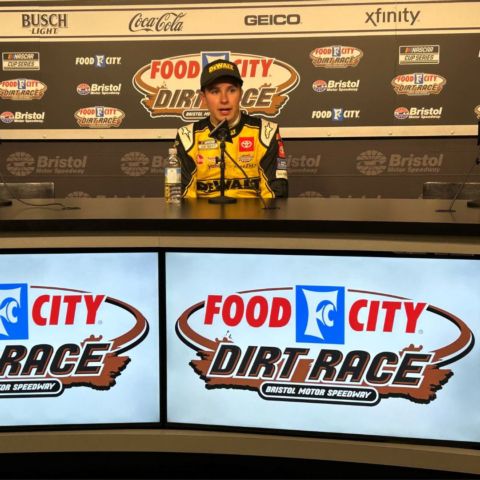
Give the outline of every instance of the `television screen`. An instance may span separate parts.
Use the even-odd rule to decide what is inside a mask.
[[[352,254],[223,253],[170,251],[166,253],[167,373],[167,421],[173,424],[257,428],[327,435],[361,435],[452,442],[480,442],[480,380],[476,374],[480,359],[480,348],[473,340],[480,327],[480,261],[474,258]]]
[[[105,252],[101,253],[28,253],[0,255],[0,397],[2,404],[0,423],[1,427],[136,423],[159,421],[159,357],[158,252]]]

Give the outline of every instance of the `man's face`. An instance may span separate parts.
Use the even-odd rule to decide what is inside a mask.
[[[212,123],[216,124],[225,119],[230,123],[237,119],[240,111],[240,101],[242,92],[241,87],[227,79],[220,79],[219,81],[207,86],[202,94],[204,100],[210,113]]]

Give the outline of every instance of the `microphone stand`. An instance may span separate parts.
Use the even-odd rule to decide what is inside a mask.
[[[231,204],[237,202],[236,198],[225,196],[225,158],[226,140],[229,134],[228,127],[223,128],[218,131],[217,137],[220,141],[220,153],[221,151],[220,160],[220,196],[208,199],[208,202],[214,204]]]

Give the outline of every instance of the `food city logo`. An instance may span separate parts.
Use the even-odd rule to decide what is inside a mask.
[[[353,289],[344,286],[296,285],[295,286],[242,291],[226,295],[214,294],[186,309],[176,322],[176,332],[181,341],[195,352],[200,359],[191,360],[189,364],[209,389],[239,389],[256,391],[265,400],[320,402],[374,406],[385,398],[400,397],[418,403],[428,403],[436,399],[436,392],[442,388],[454,373],[448,366],[467,355],[474,345],[474,335],[465,322],[453,314],[424,301],[417,301],[397,295]],[[373,338],[379,347],[374,350]]]
[[[39,80],[22,78],[6,80],[0,81],[0,98],[4,100],[18,100],[22,101],[33,100],[41,100],[47,90],[47,85]]]
[[[394,117],[399,120],[412,119],[441,119],[443,110],[443,106],[438,108],[432,107],[399,107],[394,110]]]
[[[0,114],[0,121],[5,124],[18,123],[44,123],[45,117],[45,112],[25,112],[17,111],[13,112],[9,111],[5,111]]]
[[[334,108],[326,110],[316,110],[312,111],[312,119],[324,119],[333,121],[337,122],[341,122],[345,120],[354,120],[360,118],[360,110],[356,110],[340,108]]]
[[[162,32],[177,32],[183,30],[183,20],[186,16],[186,12],[166,12],[159,16],[152,16],[154,17],[145,16],[141,11],[132,17],[129,23],[129,30],[132,32],[151,32],[155,33]]]
[[[119,95],[121,92],[122,83],[115,84],[109,83],[110,84],[102,83],[101,84],[95,83],[90,84],[86,83],[81,83],[77,85],[76,90],[78,94],[83,96],[88,95]]]
[[[151,158],[146,155],[142,152],[136,151],[129,152],[122,156],[120,160],[120,169],[125,175],[134,177],[143,176],[148,174],[155,175],[163,175],[167,160],[167,156],[155,155]]]
[[[23,71],[36,70],[40,70],[40,56],[39,52],[2,52],[2,71],[15,71],[19,70]]]
[[[57,156],[40,155],[36,158],[27,152],[19,151],[6,156],[6,169],[12,176],[23,177],[34,174],[43,175],[49,175],[53,174],[62,175],[83,175],[86,170],[88,156],[77,157],[72,155],[66,156],[55,155]]]
[[[110,66],[117,66],[121,65],[122,57],[107,56],[104,54],[95,54],[92,56],[88,56],[76,57],[74,62],[75,66],[92,66],[98,68],[104,68]]]
[[[55,35],[61,32],[62,29],[68,28],[68,13],[29,13],[25,14],[21,14],[21,27],[29,30],[32,35]]]
[[[125,353],[143,341],[148,334],[149,326],[145,317],[134,307],[124,301],[101,294],[68,288],[30,285],[25,283],[0,284],[0,340],[3,344],[0,360],[0,398],[17,397],[60,396],[67,388],[83,386],[98,390],[108,390],[116,384],[116,379],[132,360]],[[62,337],[68,340],[63,342]]]
[[[121,110],[115,107],[99,106],[94,106],[90,107],[82,107],[73,114],[79,126],[85,128],[104,128],[119,127],[125,117],[125,113]]]
[[[391,82],[395,92],[398,95],[406,95],[413,96],[437,94],[441,92],[446,83],[446,79],[440,75],[421,72],[423,73],[416,73],[402,74],[395,77]]]
[[[440,64],[440,45],[410,45],[408,46],[399,46],[399,65],[425,64]]]
[[[358,92],[360,83],[360,79],[354,80],[327,80],[319,79],[314,81],[312,85],[312,89],[317,93],[330,92]]]
[[[238,65],[240,73],[244,80],[241,108],[251,114],[261,114],[271,118],[278,115],[289,99],[288,93],[296,88],[300,79],[298,72],[289,64],[274,58],[242,53],[220,52],[202,52],[198,54],[191,54],[152,60],[137,71],[133,79],[134,87],[145,97],[140,101],[152,118],[163,117],[179,117],[186,121],[196,120],[208,116],[208,110],[200,95],[199,78],[204,66],[219,58],[232,61]]]
[[[357,67],[363,55],[363,51],[355,47],[339,45],[332,45],[330,46],[318,47],[311,51],[309,55],[312,62],[315,67],[332,68],[338,68]]]
[[[376,176],[384,173],[395,174],[405,173],[414,174],[424,174],[439,173],[443,164],[444,154],[434,155],[428,154],[420,155],[412,153],[408,155],[403,155],[399,153],[393,153],[388,157],[380,151],[374,150],[367,150],[358,155],[356,161],[356,167],[359,172],[367,176]]]

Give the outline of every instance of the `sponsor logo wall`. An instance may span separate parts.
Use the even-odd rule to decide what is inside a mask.
[[[364,139],[353,142],[347,139],[338,139],[333,141],[285,140],[286,164],[289,173],[290,195],[294,197],[312,196],[339,197],[419,198],[422,193],[422,184],[427,181],[444,181],[461,182],[477,156],[476,141],[467,138],[445,139],[431,138],[405,142],[400,139]],[[104,197],[163,197],[165,162],[170,141],[126,142],[107,141],[101,142],[8,142],[0,144],[1,171],[7,181],[54,181],[56,198],[75,196]],[[469,181],[480,181],[480,173],[474,170]]]
[[[192,424],[274,428],[291,430],[478,442],[480,435],[475,396],[464,394],[480,385],[470,376],[479,359],[480,352],[474,341],[478,326],[478,299],[474,286],[480,281],[477,260],[449,259],[230,254],[167,253],[167,389],[168,421]],[[254,277],[244,272],[257,271]],[[208,280],[202,273],[209,270]],[[185,284],[185,271],[190,272]]]
[[[478,2],[411,3],[399,10],[357,2],[321,4],[298,1],[294,8],[291,4],[234,6],[219,3],[216,9],[217,20],[212,29],[209,8],[205,6],[174,8],[159,5],[141,8],[125,5],[121,7],[65,5],[60,12],[52,7],[41,7],[33,14],[27,6],[0,10],[0,20],[5,27],[1,41],[0,118],[4,138],[95,138],[172,138],[180,125],[204,117],[207,112],[199,94],[199,77],[203,65],[219,57],[236,62],[245,81],[241,105],[246,112],[280,121],[284,137],[342,137],[432,135],[473,135],[478,101],[476,79],[479,75],[480,9]]]

